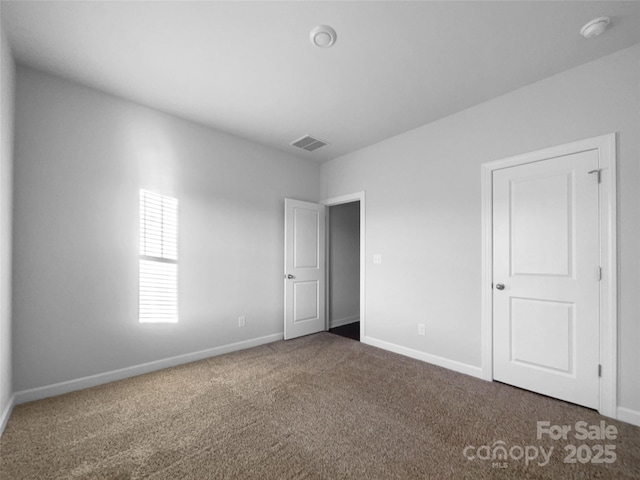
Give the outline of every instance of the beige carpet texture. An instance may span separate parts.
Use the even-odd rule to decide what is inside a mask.
[[[0,476],[1,480],[44,479],[519,479],[640,479],[640,428],[607,418],[594,411],[494,382],[486,382],[325,332],[294,340],[278,342],[15,407],[0,441]]]

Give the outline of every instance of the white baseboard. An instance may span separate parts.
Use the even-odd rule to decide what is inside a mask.
[[[356,316],[352,316],[339,319],[332,319],[329,323],[329,328],[334,328],[353,323],[357,322],[361,319],[359,315],[354,315]]]
[[[15,404],[15,395],[13,395],[9,398],[9,402],[2,412],[0,412],[0,436],[1,436],[5,428],[12,411]]]
[[[621,421],[635,425],[640,427],[640,411],[638,411],[622,407],[617,407],[617,419]]]
[[[283,339],[283,332],[253,339],[203,350],[146,363],[85,377],[35,388],[14,392],[14,405],[63,394],[127,378],[203,359],[278,341]]]
[[[365,336],[361,341],[366,344],[370,345],[432,364],[478,378],[482,378],[482,368],[474,366],[435,355],[419,351],[367,336]]]

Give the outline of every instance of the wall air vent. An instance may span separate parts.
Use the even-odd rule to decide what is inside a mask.
[[[290,143],[290,145],[309,151],[313,151],[326,145],[328,145],[328,142],[326,142],[310,136],[311,135],[306,135]]]

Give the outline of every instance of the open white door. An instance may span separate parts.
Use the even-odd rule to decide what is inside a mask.
[[[284,298],[285,302],[284,313],[284,339],[291,339],[325,330],[325,206],[318,204],[289,199],[285,199],[285,233]]]
[[[599,220],[599,152],[593,149],[493,171],[493,375],[496,380],[591,408],[599,407],[599,291],[600,287]]]

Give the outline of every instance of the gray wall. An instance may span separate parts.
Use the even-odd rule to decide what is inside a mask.
[[[14,80],[15,70],[11,53],[3,33],[0,33],[0,147],[0,424],[9,405],[12,394],[12,356],[11,341],[12,319],[12,259],[11,255],[12,233],[13,149],[14,93]],[[3,429],[0,425],[0,434]]]
[[[283,262],[284,196],[310,201],[319,201],[319,165],[179,119],[19,65],[17,70],[14,255],[14,389],[18,391],[279,333],[283,331]],[[179,198],[179,324],[139,324],[137,314],[138,263],[138,188],[148,188]],[[246,315],[246,327],[238,328],[238,315]]]
[[[482,163],[594,136],[618,131],[619,259],[619,405],[640,412],[640,294],[640,46],[635,46],[533,84],[482,104],[324,164],[322,168],[322,194],[327,198],[365,190],[367,202],[366,235],[366,336],[475,367],[481,366],[481,222],[480,167]],[[417,322],[426,323],[426,336],[417,336]],[[372,265],[372,253],[382,253],[382,265]]]
[[[360,282],[360,202],[353,202],[329,207],[329,313],[330,327],[347,324],[359,320]]]

